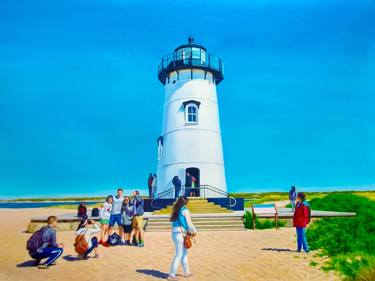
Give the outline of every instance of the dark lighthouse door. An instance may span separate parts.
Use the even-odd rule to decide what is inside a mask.
[[[193,167],[191,167],[186,169],[186,176],[185,181],[186,183],[187,174],[191,174],[189,175],[195,178],[195,180],[194,187],[190,186],[191,189],[189,193],[189,190],[186,195],[188,196],[192,196],[199,197],[200,195],[200,188],[199,190],[200,184],[200,172],[199,168]]]

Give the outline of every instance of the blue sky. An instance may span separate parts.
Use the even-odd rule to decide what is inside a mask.
[[[218,92],[226,171],[229,191],[287,190],[292,183],[302,189],[375,188],[375,5],[373,1],[193,1],[189,2],[171,1],[48,1],[4,0],[0,2],[0,197],[41,196],[84,194],[105,194],[120,184],[128,190],[145,188],[148,172],[156,170],[156,140],[161,130],[163,88],[156,76],[158,60],[192,35],[211,52],[220,56],[225,61],[225,79],[218,87]]]

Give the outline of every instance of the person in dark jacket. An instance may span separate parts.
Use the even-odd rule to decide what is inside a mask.
[[[294,212],[296,201],[295,203],[296,199],[296,190],[295,186],[292,186],[289,192],[289,198],[292,210],[292,212]]]
[[[49,216],[47,219],[48,226],[43,230],[42,239],[42,243],[40,247],[34,252],[29,252],[30,256],[38,262],[38,268],[43,269],[48,269],[50,265],[58,259],[62,255],[64,246],[60,243],[59,245],[56,241],[56,232],[55,228],[57,224],[57,216]],[[39,264],[42,259],[47,259],[43,264]]]
[[[297,241],[297,252],[301,252],[302,247],[307,254],[309,252],[309,248],[306,237],[306,228],[309,222],[310,222],[311,210],[309,205],[306,201],[306,198],[304,193],[298,193],[296,200],[297,202],[293,218],[293,226],[296,227]]]
[[[173,186],[174,184],[175,192],[175,199],[179,197],[180,196],[181,188],[182,184],[181,186],[181,181],[178,176],[174,176],[174,178],[172,180]]]
[[[88,218],[87,211],[86,203],[85,202],[81,202],[79,206],[78,207],[77,217],[80,218],[81,218],[82,221],[86,220]]]
[[[150,198],[154,197],[152,195],[152,183],[154,178],[152,173],[150,173],[148,179],[148,186],[149,196]]]

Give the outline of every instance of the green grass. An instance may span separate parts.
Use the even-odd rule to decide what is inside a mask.
[[[258,229],[270,229],[275,228],[275,223],[274,219],[260,219],[257,217],[256,216],[255,224],[255,228]],[[252,214],[251,212],[247,211],[246,212],[244,215],[244,225],[246,229],[253,229]],[[287,221],[285,220],[278,220],[278,227],[284,227],[287,223]]]
[[[307,237],[312,250],[320,250],[322,254],[330,257],[330,261],[324,265],[323,269],[328,270],[335,270],[339,272],[343,275],[344,280],[358,281],[367,280],[374,280],[375,272],[375,203],[366,196],[360,196],[346,192],[344,193],[332,193],[323,198],[316,198],[310,201],[311,208],[315,210],[337,211],[356,212],[356,217],[348,218],[326,218],[316,221],[308,228]]]

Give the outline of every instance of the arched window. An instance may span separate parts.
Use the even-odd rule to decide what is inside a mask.
[[[163,147],[164,139],[161,135],[157,140],[158,148],[158,160],[161,160],[163,156]]]
[[[200,102],[195,101],[191,100],[183,103],[185,110],[185,120],[186,124],[197,124],[198,122],[198,115],[200,103]]]

